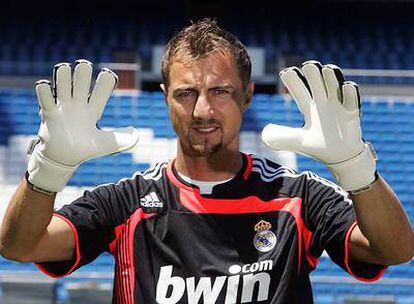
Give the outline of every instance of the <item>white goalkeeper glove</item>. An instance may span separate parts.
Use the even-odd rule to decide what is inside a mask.
[[[303,128],[295,128],[271,124],[267,125],[262,132],[262,138],[265,144],[275,150],[285,150],[294,151],[309,156],[326,164],[333,174],[340,185],[347,191],[357,191],[365,188],[375,181],[376,163],[376,156],[370,144],[362,139],[360,123],[360,98],[357,85],[353,82],[345,81],[342,72],[337,66],[331,65],[322,66],[318,61],[308,61],[303,64],[302,71],[295,67],[287,68],[280,73],[281,79],[295,100],[305,120]]]
[[[100,118],[111,94],[117,83],[117,76],[110,70],[105,68],[99,73],[93,91],[89,94],[92,75],[92,64],[85,60],[77,60],[75,66],[72,78],[70,65],[66,63],[57,64],[54,68],[54,88],[52,92],[51,82],[42,79],[36,83],[36,91],[40,109],[41,122],[38,134],[39,140],[32,150],[28,165],[28,181],[38,188],[52,192],[61,191],[80,164],[86,160],[127,150],[135,146],[138,140],[138,131],[131,127],[123,128],[107,131],[101,131],[97,126],[97,122]]]

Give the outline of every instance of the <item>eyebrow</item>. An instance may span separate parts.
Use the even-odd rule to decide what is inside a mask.
[[[184,86],[176,88],[173,91],[173,93],[177,93],[178,92],[190,90],[193,91],[198,91],[198,89],[196,87],[192,86]],[[212,91],[218,89],[235,89],[235,87],[231,85],[224,84],[222,85],[217,85],[208,89],[210,91]]]
[[[209,90],[224,89],[234,89],[234,86],[230,85],[218,85],[220,86],[215,86],[211,88],[209,88]]]
[[[182,86],[184,87],[179,87],[174,89],[173,92],[183,91],[188,90],[196,90],[196,88],[191,86]]]

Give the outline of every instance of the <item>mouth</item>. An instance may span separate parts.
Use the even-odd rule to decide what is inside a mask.
[[[198,126],[200,127],[194,127],[193,129],[196,131],[200,133],[207,134],[212,133],[219,129],[219,127],[215,126],[208,126],[204,127]]]

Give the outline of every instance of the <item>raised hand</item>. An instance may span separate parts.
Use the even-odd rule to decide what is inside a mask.
[[[308,61],[303,64],[302,70],[295,67],[287,68],[280,73],[281,79],[295,100],[306,122],[302,128],[294,128],[272,124],[267,125],[262,132],[262,139],[269,147],[275,150],[285,150],[294,151],[314,158],[326,164],[342,187],[346,190],[355,190],[365,187],[375,180],[376,157],[370,145],[363,141],[360,124],[360,98],[357,85],[353,82],[345,81],[343,74],[337,66],[331,65],[322,66],[318,61]]]
[[[101,130],[97,127],[97,123],[101,116],[111,94],[117,83],[117,75],[105,67],[99,74],[91,94],[89,93],[92,76],[92,64],[85,60],[77,60],[72,74],[70,65],[66,63],[57,64],[54,68],[54,88],[48,80],[41,80],[36,83],[36,91],[40,108],[41,123],[38,134],[39,142],[34,148],[28,164],[29,181],[35,186],[48,191],[61,191],[80,164],[86,160],[127,150],[135,146],[138,141],[138,131],[132,127],[123,128],[106,131]]]

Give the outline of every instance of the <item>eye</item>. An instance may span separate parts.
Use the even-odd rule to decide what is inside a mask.
[[[175,94],[175,98],[178,100],[186,101],[191,100],[193,100],[197,98],[197,92],[196,92],[192,90],[184,90],[180,91]]]
[[[224,95],[229,93],[227,90],[223,89],[215,89],[214,92],[215,95]]]
[[[184,91],[180,93],[179,92],[178,97],[187,97],[191,95],[193,93],[190,91]]]

